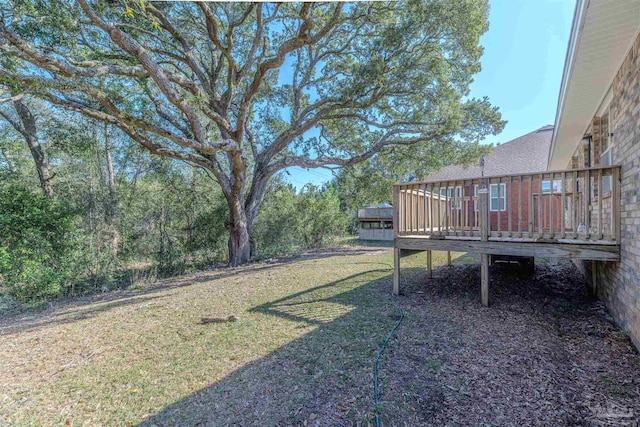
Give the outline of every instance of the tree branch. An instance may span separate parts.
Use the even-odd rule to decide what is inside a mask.
[[[122,49],[136,58],[140,64],[144,67],[166,97],[168,101],[181,110],[188,120],[193,131],[195,139],[206,145],[207,141],[202,124],[196,113],[186,100],[176,91],[167,76],[165,72],[151,57],[146,50],[141,45],[125,32],[107,23],[98,16],[88,4],[85,0],[77,0],[84,12],[94,24],[108,34],[115,43]],[[223,117],[214,116],[219,126],[225,129],[231,130],[229,123]],[[236,145],[235,149],[240,149]]]
[[[217,142],[207,141],[205,145],[196,140],[179,136],[167,130],[151,124],[130,115],[126,115],[119,110],[103,92],[91,86],[84,85],[78,82],[61,78],[51,79],[35,76],[20,76],[0,69],[0,83],[7,83],[13,81],[19,81],[32,91],[41,95],[49,95],[51,88],[66,93],[81,92],[98,101],[113,117],[129,126],[149,132],[168,139],[184,148],[192,148],[203,152],[214,153],[218,151],[236,151],[237,144],[232,139],[222,139]],[[91,108],[86,104],[82,104],[86,109]],[[76,101],[77,106],[81,103]]]
[[[0,104],[5,103],[16,101],[17,101],[23,98],[24,94],[17,94],[19,95],[14,95],[7,98],[0,98]]]
[[[14,120],[7,114],[4,111],[0,110],[0,116],[4,118],[18,133],[23,136],[26,136],[26,132],[20,124]]]
[[[369,159],[387,147],[397,145],[403,145],[407,146],[435,139],[442,134],[438,132],[434,132],[430,134],[401,139],[390,139],[399,132],[392,131],[386,134],[375,144],[370,148],[362,153],[351,157],[332,157],[326,156],[318,157],[313,159],[303,156],[286,157],[269,165],[268,168],[271,173],[293,166],[297,166],[307,168],[314,168],[325,167],[329,165],[334,165],[342,167],[348,167]]]

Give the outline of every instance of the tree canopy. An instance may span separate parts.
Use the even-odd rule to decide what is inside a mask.
[[[478,39],[488,29],[486,0],[448,0],[336,3],[219,3],[65,0],[11,0],[0,5],[0,81],[9,96],[25,93],[116,127],[153,154],[184,161],[208,171],[220,187],[228,205],[229,259],[232,266],[249,260],[253,254],[252,228],[270,178],[290,166],[333,168],[351,166],[381,155],[399,161],[426,161],[449,150],[457,153],[503,127],[499,112],[487,99],[469,99],[469,86],[480,67],[481,47]]]

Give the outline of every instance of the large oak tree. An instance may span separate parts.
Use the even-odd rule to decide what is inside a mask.
[[[479,36],[487,30],[487,2],[479,0],[425,0],[343,3],[206,3],[99,0],[12,0],[0,6],[0,83],[13,93],[26,93],[117,127],[154,154],[178,159],[206,169],[218,183],[228,203],[229,261],[232,266],[248,261],[253,254],[252,228],[270,177],[288,167],[347,167],[377,156],[396,155],[417,158],[427,152],[468,145],[502,128],[499,112],[485,99],[468,99],[471,77],[480,70]]]

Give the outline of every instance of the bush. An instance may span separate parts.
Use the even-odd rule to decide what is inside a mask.
[[[15,299],[24,301],[57,296],[65,292],[77,276],[80,256],[79,241],[75,228],[76,213],[67,205],[52,201],[42,195],[34,193],[23,187],[15,184],[0,186],[0,273],[0,284],[3,290]]]
[[[254,230],[254,237],[257,243],[258,255],[262,257],[295,252],[305,248],[317,248],[332,243],[332,239],[345,232],[348,218],[345,213],[341,211],[339,197],[333,186],[319,187],[311,185],[306,186],[298,194],[291,185],[275,180],[267,193],[256,222]]]
[[[256,242],[258,257],[267,257],[295,252],[299,250],[301,243],[299,239],[296,206],[296,196],[295,189],[290,185],[275,180],[266,193],[264,201],[259,211],[254,228],[253,236]]]
[[[347,216],[340,209],[340,201],[337,192],[333,186],[324,187],[322,188],[311,185],[306,185],[297,200],[297,211],[300,216],[300,222],[299,226],[302,238],[306,247],[318,248],[330,243],[329,240],[344,233],[348,222]]]

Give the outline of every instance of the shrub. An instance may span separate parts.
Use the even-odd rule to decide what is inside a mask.
[[[328,244],[328,240],[344,233],[348,222],[347,216],[340,209],[340,200],[336,190],[333,186],[319,187],[307,184],[304,188],[297,201],[297,211],[300,215],[300,227],[301,235],[306,247],[318,248]]]
[[[79,264],[79,241],[75,228],[76,213],[66,204],[52,201],[17,184],[9,184],[0,187],[0,284],[5,292],[19,300],[30,300],[56,296],[65,292],[77,276]]]
[[[255,240],[259,257],[266,257],[295,252],[299,250],[301,243],[299,239],[298,216],[296,208],[296,192],[292,186],[275,180],[268,190],[254,226],[254,232],[253,236]]]
[[[259,257],[295,252],[303,248],[317,248],[332,243],[331,239],[345,232],[348,217],[341,210],[338,194],[333,186],[321,187],[306,185],[298,194],[290,184],[276,181],[268,191],[255,224],[254,237],[257,243]]]

